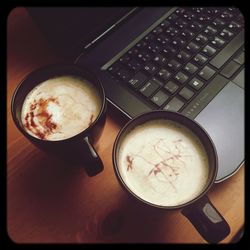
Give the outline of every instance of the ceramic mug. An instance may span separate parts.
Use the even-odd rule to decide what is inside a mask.
[[[217,152],[213,142],[205,130],[196,122],[179,113],[167,111],[152,111],[140,115],[129,121],[120,131],[116,138],[113,149],[113,164],[115,173],[118,180],[122,187],[133,197],[144,204],[160,209],[171,210],[180,209],[182,214],[187,217],[204,239],[213,243],[218,242],[225,238],[230,232],[229,226],[223,217],[212,204],[207,195],[208,191],[213,185],[216,178],[218,166]]]
[[[17,87],[13,95],[11,109],[14,122],[17,127],[26,138],[39,148],[51,154],[54,154],[61,158],[69,160],[76,160],[83,161],[85,166],[86,171],[89,176],[95,175],[103,170],[103,164],[93,145],[97,142],[103,130],[106,118],[106,107],[107,107],[104,89],[101,83],[96,76],[87,70],[73,64],[59,64],[55,65],[51,65],[35,70],[23,79]],[[72,130],[72,135],[70,135],[66,138],[55,140],[50,140],[40,136],[41,130],[37,137],[29,131],[22,117],[22,110],[25,99],[30,92],[40,84],[50,79],[57,79],[55,78],[67,76],[78,79],[81,79],[91,85],[92,88],[99,101],[99,111],[96,115],[96,118],[84,129],[77,131]],[[51,131],[56,125],[50,121],[44,120],[44,116],[42,121],[46,123],[46,130],[42,131]],[[30,120],[33,118],[27,116],[25,119],[29,120],[28,128],[32,128],[35,132],[39,131],[34,127],[34,120]],[[60,109],[61,114],[65,114],[64,106],[61,104]],[[81,112],[85,112],[83,105],[81,109],[77,115],[81,115]],[[38,115],[43,115],[44,111],[37,114]],[[47,99],[44,103],[48,106]],[[60,103],[56,103],[55,105],[60,105]],[[34,113],[32,110],[30,114]],[[35,105],[40,105],[36,103]],[[79,110],[79,105],[77,107]]]

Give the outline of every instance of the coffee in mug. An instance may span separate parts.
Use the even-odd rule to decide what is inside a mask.
[[[12,99],[11,108],[13,120],[20,131],[28,140],[40,149],[45,152],[55,156],[73,165],[78,164],[83,165],[88,175],[93,176],[97,174],[103,170],[103,164],[99,156],[94,147],[101,135],[106,121],[106,111],[107,105],[104,88],[98,78],[93,72],[73,64],[59,64],[55,65],[50,65],[37,69],[26,76],[19,84],[13,94]]]
[[[135,127],[123,138],[119,148],[118,159],[118,169],[123,180],[131,191],[142,199],[150,203],[161,206],[176,206],[186,203],[195,198],[204,190],[208,182],[209,164],[207,154],[200,140],[192,131],[178,123],[169,120],[157,119],[159,120],[148,121]]]
[[[37,85],[29,92],[24,101],[21,112],[21,120],[26,131],[33,136],[40,139],[54,141],[67,139],[78,134],[92,124],[97,117],[101,109],[101,100],[92,84],[85,79],[71,75],[66,75],[64,76],[58,76],[44,81]]]
[[[193,225],[202,236],[209,242],[215,243],[220,241],[226,237],[230,231],[230,227],[223,217],[210,201],[207,195],[207,193],[215,181],[218,169],[218,161],[216,149],[212,140],[204,129],[195,121],[177,112],[163,111],[158,110],[144,113],[130,120],[121,130],[117,136],[114,144],[112,156],[115,173],[119,182],[125,190],[137,200],[147,205],[157,208],[170,210],[181,208],[181,212]]]

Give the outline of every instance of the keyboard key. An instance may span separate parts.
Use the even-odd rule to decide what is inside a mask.
[[[134,56],[138,54],[139,53],[139,49],[135,47],[131,49],[127,52],[130,56]]]
[[[175,24],[179,29],[183,29],[188,23],[184,20],[182,19],[178,19],[175,23]]]
[[[242,31],[224,48],[210,61],[210,64],[219,69],[220,68],[224,65],[224,64],[244,43],[244,32]]]
[[[192,11],[197,14],[201,14],[204,10],[204,8],[202,7],[192,7]]]
[[[193,62],[199,64],[199,65],[203,65],[207,60],[208,59],[204,56],[200,54],[198,54],[193,58]]]
[[[183,15],[182,14],[183,18],[189,21],[193,20],[195,18],[195,14],[189,11],[186,11]]]
[[[197,52],[200,48],[200,46],[192,42],[190,43],[186,46],[186,48],[189,52],[193,54]]]
[[[131,60],[127,63],[127,65],[128,67],[135,72],[137,72],[142,66],[142,64],[137,61],[133,59]]]
[[[147,49],[153,53],[157,53],[160,49],[160,47],[156,44],[152,42],[150,42],[147,47]]]
[[[148,62],[150,63],[147,63],[144,67],[144,69],[147,73],[152,74],[153,74],[158,70],[157,66],[152,63]]]
[[[208,39],[207,38],[207,37],[201,34],[199,34],[195,39],[195,40],[198,45],[202,45],[206,43]]]
[[[186,29],[180,33],[180,37],[187,41],[188,40],[189,40],[196,34],[191,31],[187,29]]]
[[[206,105],[213,99],[216,94],[218,94],[221,89],[228,83],[228,79],[227,79],[220,75],[217,75],[209,84],[205,86],[197,96],[185,107],[181,113],[191,118],[195,118]]]
[[[167,35],[162,34],[158,36],[156,40],[158,42],[162,45],[166,45],[170,40],[171,39],[166,36]]]
[[[171,75],[171,73],[167,70],[163,68],[161,69],[160,70],[157,74],[158,77],[164,80],[170,79],[169,78]]]
[[[151,99],[151,101],[157,105],[159,107],[163,105],[163,103],[164,103],[168,100],[169,96],[168,94],[167,94],[161,90],[159,90],[159,91],[155,93]]]
[[[216,37],[211,41],[210,42],[213,46],[217,48],[221,48],[225,43],[226,42],[222,39],[218,37]]]
[[[141,49],[148,45],[149,44],[145,41],[143,40],[139,42],[136,44],[136,47],[139,49]]]
[[[211,22],[211,21],[213,17],[211,16],[202,15],[198,17],[197,21],[199,21],[199,23],[204,24],[204,25]]]
[[[222,9],[220,8],[210,7],[208,8],[204,8],[204,14],[210,15],[213,16],[218,16],[216,15],[220,13]]]
[[[182,51],[179,52],[176,56],[176,57],[179,61],[184,63],[185,62],[192,56],[186,52],[182,50]]]
[[[220,18],[216,18],[212,23],[214,27],[215,26],[218,30],[219,29],[225,26],[225,21],[221,20]]]
[[[203,48],[202,53],[209,57],[213,56],[216,52],[217,50],[208,45],[207,45]]]
[[[152,32],[154,35],[158,35],[164,31],[164,29],[160,26],[159,26],[155,28]]]
[[[192,31],[196,33],[202,29],[203,27],[203,25],[199,23],[196,22],[192,22],[189,26],[189,27]]]
[[[227,7],[227,11],[228,11],[234,15],[235,17],[235,15],[239,15],[240,13],[239,9],[233,7],[229,7],[228,9]]]
[[[171,23],[167,20],[165,20],[159,25],[163,28],[165,28],[171,25]]]
[[[124,63],[126,63],[131,60],[131,56],[127,54],[126,54],[120,58],[119,61],[119,62]]]
[[[222,21],[223,20],[227,22],[233,18],[234,17],[233,14],[226,10],[222,12],[219,16],[219,19],[220,17]]]
[[[180,98],[175,97],[162,109],[164,110],[177,112],[178,111],[184,106],[184,102],[179,99]]]
[[[181,66],[181,64],[175,60],[173,59],[168,63],[167,64],[167,65],[170,69],[174,71],[178,70]]]
[[[185,45],[186,41],[185,41],[182,39],[178,37],[176,38],[175,38],[171,41],[171,45],[175,47],[183,47],[181,46]]]
[[[152,80],[156,82],[159,86],[162,86],[166,83],[164,83],[160,80],[154,77],[152,77]]]
[[[244,54],[245,56],[244,52],[241,52],[241,53],[237,55],[234,59],[234,61],[242,65],[242,63],[243,65],[245,61],[244,56],[245,58]]]
[[[220,33],[219,35],[224,39],[226,40],[230,40],[234,35],[235,34],[230,31],[226,29],[223,29]]]
[[[199,68],[191,63],[188,63],[184,68],[184,70],[190,74],[194,74],[198,69]]]
[[[152,55],[148,53],[145,51],[141,51],[143,52],[139,52],[137,55],[137,58],[143,62],[146,62],[150,60],[152,56],[150,56]]]
[[[151,33],[150,33],[144,37],[144,40],[147,42],[153,41],[154,40],[156,36]]]
[[[191,99],[194,94],[194,92],[188,88],[186,87],[185,87],[182,89],[181,90],[178,94],[182,97],[188,101],[190,99]]]
[[[221,74],[227,78],[229,78],[239,69],[241,65],[233,61],[232,61],[230,62],[229,62],[221,72]]]
[[[147,82],[146,83],[140,90],[140,91],[145,97],[149,97],[150,96],[160,87],[155,81],[151,80]]]
[[[165,32],[168,37],[172,37],[176,36],[179,31],[179,29],[175,28],[172,26],[171,26],[167,28]]]
[[[175,12],[175,13],[177,16],[181,16],[187,11],[183,8],[178,8]]]
[[[146,75],[142,74],[144,73],[139,72],[137,73],[133,76],[133,77],[128,80],[128,82],[130,85],[131,86],[134,88],[138,88],[141,84],[145,82],[147,79]]]
[[[130,79],[131,75],[131,71],[130,73],[128,70],[121,68],[123,69],[119,69],[116,73],[119,78],[125,81],[129,79]]]
[[[198,75],[202,78],[207,81],[208,80],[215,74],[215,71],[209,67],[207,66],[205,66],[199,73]]]
[[[164,48],[162,52],[164,55],[165,56],[168,58],[169,58],[175,55],[177,51],[173,48],[168,46],[165,48]]]
[[[176,14],[172,14],[172,15],[168,17],[168,21],[169,20],[173,21],[177,19],[178,17]]]
[[[205,34],[209,36],[214,35],[217,33],[217,29],[212,27],[213,26],[207,26],[205,30],[204,31]]]
[[[163,65],[167,62],[167,58],[165,57],[161,54],[157,54],[153,59],[154,62],[162,66]]]
[[[186,82],[187,81],[189,77],[182,72],[178,72],[175,76],[174,79],[178,81],[178,82],[182,84]]]
[[[179,87],[180,86],[172,81],[169,81],[164,87],[166,90],[172,94],[176,92]]]
[[[190,86],[196,90],[199,90],[204,84],[202,81],[196,78],[193,79],[188,83]]]

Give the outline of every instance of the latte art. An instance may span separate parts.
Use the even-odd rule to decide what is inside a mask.
[[[199,139],[190,131],[186,128],[172,121],[160,120],[150,121],[136,127],[130,132],[125,137],[122,141],[120,146],[118,158],[118,167],[122,178],[130,190],[144,200],[157,205],[168,206],[174,206],[186,203],[199,195],[206,186],[208,178],[208,162],[207,155]]]
[[[24,127],[28,133],[40,139],[56,141],[71,137],[83,131],[93,123],[99,114],[101,107],[101,102],[100,98],[96,93],[94,86],[86,80],[72,76],[60,76],[45,81],[36,86],[25,98],[22,108],[21,117]]]

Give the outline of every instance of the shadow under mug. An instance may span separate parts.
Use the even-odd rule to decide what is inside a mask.
[[[46,152],[57,156],[70,162],[84,162],[84,166],[86,171],[89,176],[94,176],[103,170],[103,164],[101,160],[93,146],[98,140],[103,130],[106,119],[106,111],[107,105],[103,86],[95,75],[87,70],[73,64],[59,64],[55,65],[51,65],[40,68],[32,72],[23,79],[17,87],[13,95],[11,106],[12,116],[16,126],[26,138],[32,142],[37,147]],[[96,119],[89,127],[72,137],[56,141],[44,140],[34,137],[27,132],[24,127],[21,120],[21,112],[23,103],[28,93],[37,85],[51,78],[67,75],[79,77],[88,81],[93,84],[101,101],[101,109]]]
[[[181,209],[181,213],[186,216],[196,229],[207,242],[212,243],[216,243],[224,239],[230,232],[230,228],[228,224],[222,216],[213,205],[206,194],[214,183],[217,174],[218,164],[217,153],[214,145],[210,137],[204,129],[196,122],[179,113],[168,111],[152,111],[140,115],[131,120],[122,128],[117,136],[113,147],[113,151],[112,155],[113,159],[113,164],[116,176],[119,182],[124,189],[137,200],[143,203],[156,208],[170,210]],[[149,121],[157,120],[162,119],[173,121],[191,130],[200,140],[205,149],[208,157],[209,167],[208,181],[207,181],[204,189],[193,199],[183,204],[174,206],[167,206],[157,205],[147,201],[133,192],[123,179],[119,171],[118,162],[118,156],[121,143],[128,133],[137,126]]]

